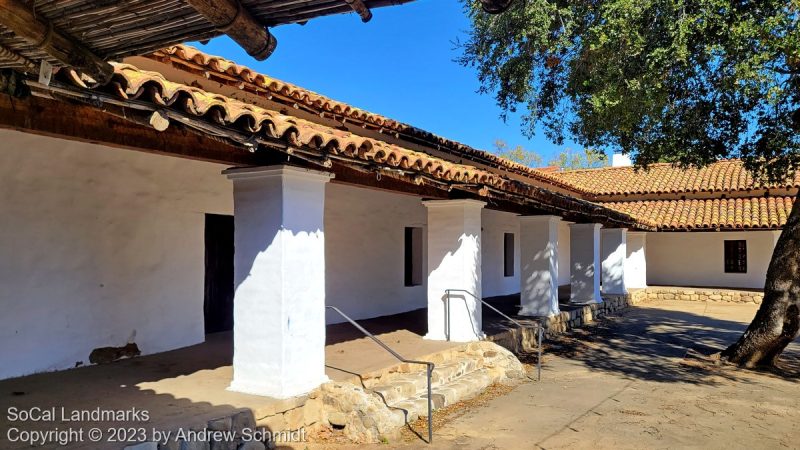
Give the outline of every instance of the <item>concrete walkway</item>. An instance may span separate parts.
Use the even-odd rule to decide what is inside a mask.
[[[547,355],[543,382],[526,382],[507,394],[490,400],[487,405],[463,411],[436,431],[432,449],[630,449],[687,448],[710,449],[767,448],[800,448],[800,345],[795,341],[785,354],[785,374],[759,373],[729,368],[705,369],[683,363],[686,350],[690,348],[709,353],[720,350],[739,336],[756,312],[756,305],[670,301],[647,302],[630,309],[621,317],[612,318],[554,341]],[[387,446],[391,448],[421,448],[421,441]],[[312,448],[351,448],[347,446],[313,446]]]
[[[251,409],[256,416],[264,416],[296,406],[296,401],[285,401],[228,391],[232,373],[232,333],[208,335],[205,343],[172,351],[125,360],[106,365],[85,367],[0,381],[0,403],[3,407],[0,423],[0,449],[26,448],[30,446],[8,443],[6,437],[10,427],[26,430],[48,430],[56,428],[89,428],[93,424],[85,423],[78,424],[39,422],[13,423],[8,418],[6,408],[11,407],[26,410],[36,407],[44,409],[64,407],[68,410],[90,410],[98,408],[110,410],[126,410],[132,407],[148,411],[150,420],[145,423],[122,422],[118,426],[136,427],[144,425],[166,430],[204,426],[210,419],[228,416],[242,409]],[[328,326],[326,352],[326,373],[331,380],[358,382],[359,376],[400,364],[394,357],[346,323]],[[359,322],[408,359],[423,359],[428,355],[454,347],[459,344],[424,340],[420,334],[420,311]],[[122,448],[110,444],[105,447],[88,443],[84,446],[74,445],[69,448]]]

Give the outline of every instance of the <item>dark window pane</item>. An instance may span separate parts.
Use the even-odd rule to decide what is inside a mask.
[[[726,273],[747,273],[747,261],[746,240],[726,240],[724,243],[724,269]]]
[[[422,265],[423,261],[422,240],[422,227],[405,227],[405,246],[404,250],[405,264],[405,286],[417,286],[422,284]]]
[[[514,276],[514,235],[513,233],[504,233],[504,276],[509,277]]]

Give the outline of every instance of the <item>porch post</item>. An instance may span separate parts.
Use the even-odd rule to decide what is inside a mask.
[[[627,288],[647,288],[646,253],[646,232],[635,232],[629,231],[627,234],[627,255],[625,265],[625,281]]]
[[[627,292],[625,281],[625,276],[627,252],[627,229],[621,228],[601,229],[602,289],[603,294],[620,295],[625,295]]]
[[[279,398],[286,398],[306,393],[327,380],[325,373],[325,271],[324,214],[325,185],[332,178],[332,174],[288,166],[251,167],[223,171],[234,183],[235,238],[234,275],[234,331],[233,379],[229,390]]]
[[[482,337],[482,319],[480,298],[482,294],[481,283],[481,212],[485,202],[466,200],[433,200],[424,202],[428,212],[428,246],[428,332],[425,339],[465,342],[477,340]],[[451,293],[448,302],[446,294],[447,289],[456,290]]]
[[[600,291],[600,224],[592,223],[584,224],[570,224],[571,290],[570,303],[578,304],[601,303],[602,299]]]
[[[530,316],[550,316],[559,314],[558,297],[558,275],[559,271],[558,260],[558,227],[560,219],[558,216],[524,216],[519,218],[520,222],[521,272],[520,277],[521,315]]]

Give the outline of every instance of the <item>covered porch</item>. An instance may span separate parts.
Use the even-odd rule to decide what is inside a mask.
[[[182,421],[192,426],[246,407],[264,418],[270,410],[283,415],[325,381],[360,381],[365,375],[397,363],[325,310],[326,305],[339,307],[356,320],[374,325],[390,346],[408,358],[420,359],[503,332],[477,299],[518,294],[519,315],[533,321],[559,315],[558,287],[565,278],[570,287],[569,304],[602,304],[601,293],[624,292],[630,273],[642,272],[643,246],[626,247],[630,237],[619,218],[602,231],[590,213],[595,207],[574,199],[558,198],[576,210],[560,209],[546,203],[552,194],[538,187],[536,204],[516,203],[495,197],[489,203],[477,195],[435,185],[421,186],[406,175],[381,183],[381,178],[355,172],[352,168],[278,164],[275,157],[251,161],[211,162],[138,152],[15,131],[2,131],[6,172],[3,204],[10,218],[0,228],[8,243],[2,275],[10,307],[2,320],[0,347],[9,362],[0,373],[12,403],[44,404],[63,395],[97,405],[152,404],[153,420],[169,428]],[[93,351],[135,344],[144,356],[89,368]],[[208,335],[210,319],[230,333]],[[212,216],[228,222],[227,227],[209,228]],[[228,265],[226,276],[215,276],[213,268]],[[12,378],[39,371],[70,370]],[[223,283],[232,290],[217,296]]]
[[[282,400],[264,396],[239,393],[229,389],[233,374],[233,336],[230,331],[208,335],[205,342],[176,350],[75,369],[37,374],[0,381],[0,397],[5,405],[23,411],[35,408],[71,411],[90,411],[94,410],[125,411],[134,408],[147,413],[147,419],[140,421],[134,419],[122,422],[60,421],[53,422],[11,421],[5,413],[0,421],[0,431],[5,437],[12,427],[23,431],[47,431],[56,427],[88,430],[93,427],[145,427],[174,433],[178,430],[202,430],[215,419],[243,414],[253,425],[277,432],[291,420],[313,420],[308,417],[296,419],[291,416],[301,413],[308,415],[310,409],[302,409],[309,400],[308,396],[298,396]],[[372,378],[403,370],[402,364],[347,323],[326,326],[325,374],[331,381],[363,386]],[[439,364],[464,344],[423,339],[427,322],[425,309],[360,321],[362,325],[406,358],[435,361]],[[70,448],[98,448],[97,442],[74,442],[69,443]],[[4,448],[15,449],[30,448],[29,443],[7,441]],[[501,321],[491,326],[498,331],[512,329]],[[123,448],[124,442],[116,446],[103,439],[104,448]],[[62,448],[57,443],[51,443],[38,448]]]

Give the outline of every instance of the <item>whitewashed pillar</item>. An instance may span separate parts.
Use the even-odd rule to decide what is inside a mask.
[[[604,229],[601,230],[601,243],[602,291],[604,294],[617,295],[625,295],[627,292],[625,281],[625,264],[627,257],[627,229],[621,228]]]
[[[578,304],[601,303],[602,299],[600,289],[600,224],[589,223],[585,224],[570,224],[571,291],[570,302]]]
[[[278,398],[286,398],[306,393],[328,380],[325,374],[325,268],[324,213],[325,186],[333,174],[288,166],[253,167],[223,171],[234,184],[235,244],[234,269],[235,294],[234,301],[234,331],[233,379],[229,390]]]
[[[463,342],[478,340],[483,336],[481,306],[479,299],[482,295],[481,282],[481,210],[486,203],[474,200],[435,200],[423,202],[428,212],[427,226],[428,278],[428,328],[427,339]],[[455,290],[450,294],[449,307],[446,297],[446,289]]]
[[[625,263],[625,281],[627,289],[634,288],[647,288],[646,251],[646,232],[635,232],[629,231],[627,234],[627,255]]]
[[[559,314],[558,297],[559,252],[558,241],[558,231],[560,219],[558,216],[524,216],[519,218],[520,222],[520,235],[521,263],[520,286],[521,306],[520,315],[531,316],[550,316]]]

